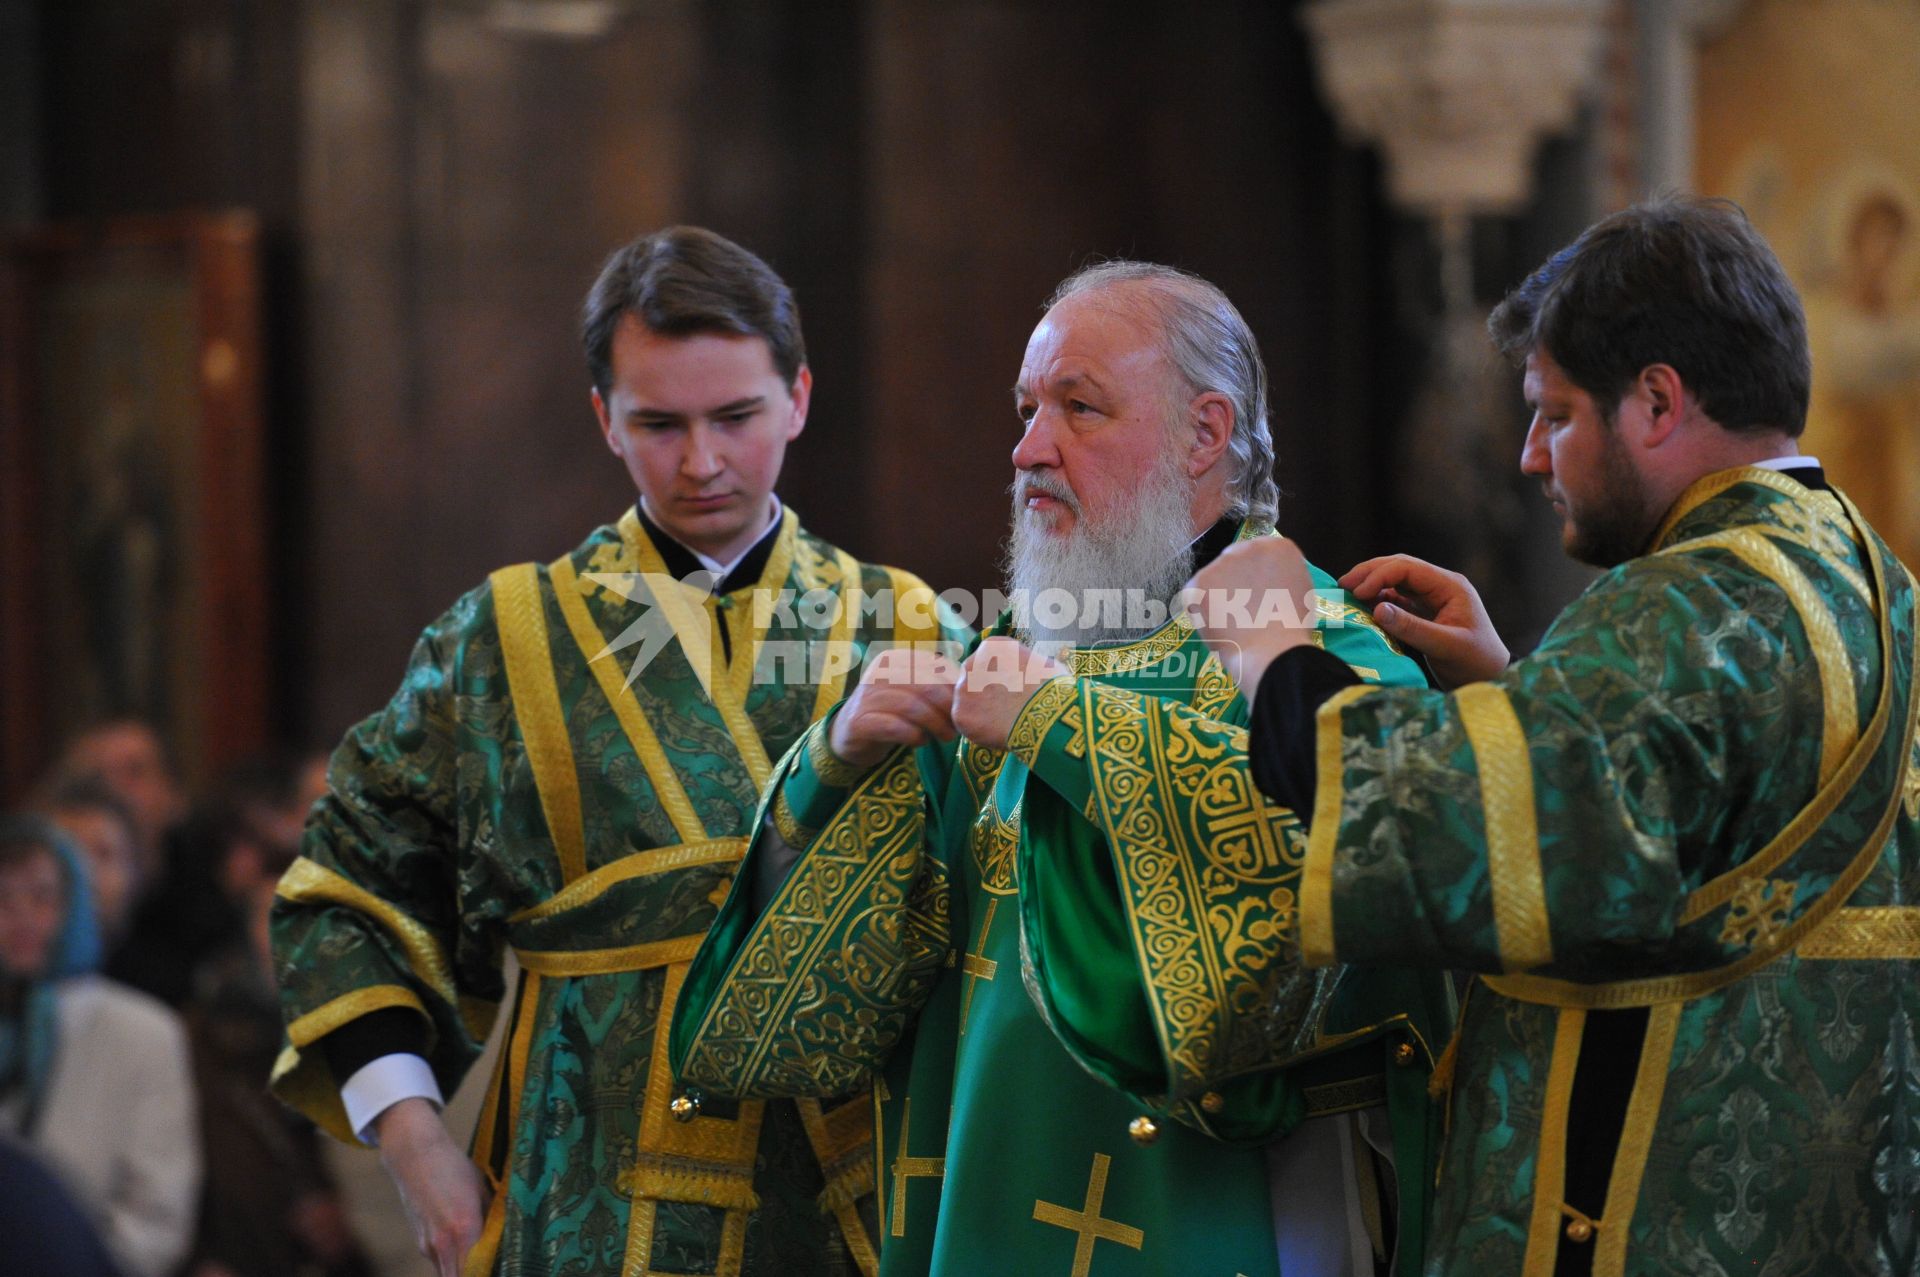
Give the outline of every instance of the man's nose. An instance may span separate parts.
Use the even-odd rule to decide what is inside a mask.
[[[695,422],[689,428],[681,465],[682,473],[693,479],[706,480],[717,476],[724,467],[718,440],[712,430],[703,422]]]
[[[1052,414],[1043,408],[1029,420],[1023,433],[1012,452],[1012,461],[1016,469],[1024,471],[1042,468],[1056,468],[1061,464],[1055,437]]]
[[[1536,477],[1545,477],[1552,473],[1550,454],[1546,441],[1546,432],[1540,414],[1536,412],[1532,418],[1524,441],[1520,461],[1520,469],[1523,474]]]

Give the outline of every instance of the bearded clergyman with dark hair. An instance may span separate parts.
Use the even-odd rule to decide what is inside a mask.
[[[1916,748],[1915,579],[1842,492],[1847,479],[1798,451],[1812,372],[1800,302],[1773,252],[1736,207],[1720,201],[1670,199],[1624,210],[1596,224],[1527,279],[1492,316],[1494,339],[1520,365],[1532,418],[1519,459],[1561,513],[1566,551],[1607,571],[1563,611],[1532,654],[1512,664],[1466,581],[1411,558],[1364,563],[1346,579],[1359,595],[1403,614],[1393,630],[1424,650],[1451,692],[1363,687],[1296,626],[1211,625],[1253,704],[1254,775],[1261,788],[1311,821],[1290,943],[1307,962],[1476,971],[1454,1048],[1429,1274],[1879,1274],[1920,1272],[1920,979],[1920,748]],[[1195,583],[1210,590],[1299,590],[1310,578],[1297,549],[1279,539],[1222,556]]]

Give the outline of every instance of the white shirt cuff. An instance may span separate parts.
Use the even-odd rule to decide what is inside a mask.
[[[393,1053],[375,1059],[357,1070],[341,1088],[341,1098],[349,1125],[364,1145],[377,1146],[377,1140],[371,1128],[373,1121],[393,1104],[409,1098],[426,1098],[438,1108],[444,1107],[444,1100],[430,1067],[422,1057],[411,1053]]]

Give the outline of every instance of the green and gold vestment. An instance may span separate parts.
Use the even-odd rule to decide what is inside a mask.
[[[1484,973],[1462,1010],[1428,1272],[1437,1276],[1585,1270],[1601,1275],[1872,1274],[1920,1272],[1920,1056],[1914,1031],[1920,992],[1920,755],[1914,751],[1914,579],[1841,498],[1764,468],[1708,475],[1682,495],[1648,553],[1605,574],[1562,614],[1534,654],[1497,679],[1449,694],[1350,688],[1319,709],[1317,793],[1301,887],[1300,939],[1309,962],[1446,965]],[[1616,1065],[1622,1111],[1598,1134],[1575,1094],[1601,1060],[1582,1061],[1583,1040],[1617,1035],[1623,1022],[1636,1049]],[[1566,1200],[1591,1159],[1605,1172],[1587,1209]]]
[[[1304,972],[1282,945],[1305,839],[1292,813],[1264,802],[1247,777],[1244,701],[1182,615],[1140,642],[1069,651],[1072,675],[1046,684],[1023,710],[1004,753],[961,742],[898,752],[869,774],[852,773],[825,748],[827,719],[787,756],[764,802],[780,842],[805,849],[759,916],[744,873],[691,970],[675,1017],[673,1053],[683,1083],[710,1096],[833,1095],[875,1081],[883,1274],[1179,1275],[1273,1277],[1279,1269],[1263,1144],[1309,1117],[1388,1104],[1403,1181],[1401,1234],[1418,1237],[1430,1163],[1426,1044],[1449,1027],[1444,989],[1400,973]],[[1323,608],[1322,643],[1372,681],[1425,682],[1358,610],[1330,598]],[[1159,1120],[1150,1144],[1129,1137],[1143,1114]],[[759,834],[748,861],[772,852]]]
[[[331,763],[331,794],[315,809],[300,857],[281,884],[272,925],[289,1042],[274,1070],[274,1091],[340,1138],[351,1138],[319,1038],[379,1008],[409,1007],[431,1023],[430,1065],[449,1095],[476,1056],[502,997],[502,948],[512,948],[521,970],[505,1046],[475,1138],[474,1154],[494,1193],[471,1273],[538,1274],[873,1272],[869,1098],[713,1107],[690,1124],[672,1120],[663,1025],[698,945],[740,862],[757,796],[776,758],[844,691],[850,670],[872,642],[938,639],[931,591],[908,574],[864,564],[801,530],[789,509],[756,585],[714,597],[675,582],[633,511],[550,566],[523,565],[498,571],[426,630],[390,705],[352,730]],[[627,679],[634,652],[652,653],[643,675]]]

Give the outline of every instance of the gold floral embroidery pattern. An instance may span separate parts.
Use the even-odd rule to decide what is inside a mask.
[[[986,802],[994,787],[1007,754],[1001,751],[980,747],[963,737],[958,746],[956,763],[965,782],[973,805],[977,807]]]
[[[1002,818],[993,795],[988,794],[970,831],[969,841],[982,889],[995,896],[1013,895],[1017,888],[1016,868],[1022,800],[1017,801],[1011,813]]]
[[[1216,656],[1209,652],[1200,670],[1191,703],[1193,709],[1202,716],[1212,719],[1222,719],[1235,698],[1240,695],[1238,686],[1226,672]]]
[[[1077,648],[1067,651],[1068,662],[1074,674],[1082,677],[1111,675],[1136,671],[1160,662],[1195,635],[1194,623],[1182,613],[1148,636],[1137,641],[1110,647]]]
[[[1044,682],[1029,698],[1018,714],[1009,732],[1008,752],[1032,765],[1049,730],[1065,711],[1077,698],[1077,685],[1074,679],[1062,675]]]
[[[863,782],[822,832],[746,939],[690,1047],[683,1079],[745,1098],[840,1093],[865,1084],[924,999],[949,951],[949,888],[944,866],[923,854],[922,791],[914,759],[903,753]],[[809,1004],[804,1018],[791,1013],[802,999]]]
[[[1089,758],[1099,818],[1114,850],[1127,910],[1169,1072],[1173,1099],[1294,1055],[1310,1032],[1310,1010],[1330,974],[1303,971],[1293,959],[1298,872],[1305,855],[1305,838],[1292,812],[1268,803],[1249,783],[1245,730],[1168,711],[1149,698],[1112,686],[1087,684],[1082,700],[1089,727]]]

